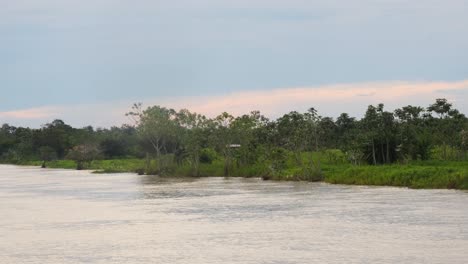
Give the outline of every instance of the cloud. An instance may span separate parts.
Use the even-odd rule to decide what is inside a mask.
[[[70,124],[80,127],[90,125],[98,127],[110,127],[116,125],[118,126],[129,121],[125,116],[125,112],[129,109],[129,102],[122,103],[116,102],[107,102],[99,104],[59,105],[9,111],[4,112],[0,112],[0,124],[4,123],[8,123],[12,125],[21,126],[39,127],[39,126],[57,119],[61,119]]]
[[[455,103],[458,108],[463,112],[468,110],[467,100],[455,97],[454,91],[468,91],[468,80],[449,82],[432,82],[428,81],[410,82],[400,81],[344,84],[328,85],[312,87],[285,88],[257,91],[243,91],[227,94],[212,96],[169,97],[154,99],[146,99],[141,101],[145,106],[158,105],[178,109],[184,108],[213,117],[225,111],[235,115],[240,115],[253,110],[259,110],[264,114],[270,117],[277,117],[292,110],[305,111],[311,107],[317,108],[322,115],[336,116],[343,112],[347,112],[355,116],[361,116],[368,104],[384,103],[389,110],[409,104],[425,106],[430,104],[437,98],[444,97]],[[51,106],[4,112],[0,112],[0,122],[12,122],[13,124],[38,126],[57,118],[62,119],[71,124],[77,126],[94,125],[92,126],[107,127],[131,121],[125,117],[125,113],[129,111],[133,101],[117,101],[98,104],[86,104],[67,106]]]
[[[39,119],[47,118],[49,117],[55,113],[57,113],[58,108],[56,107],[40,107],[38,108],[27,109],[12,111],[0,112],[0,120],[3,119],[26,119],[24,120]]]
[[[312,106],[322,109],[322,113],[335,115],[345,111],[358,112],[355,110],[361,111],[369,104],[374,104],[382,102],[396,107],[405,104],[426,104],[437,98],[445,96],[451,96],[454,90],[463,90],[468,88],[468,80],[454,82],[384,82],[330,85],[314,87],[290,88],[261,91],[249,91],[239,92],[228,95],[182,99],[175,102],[165,102],[170,106],[177,108],[186,108],[212,116],[224,110],[237,115],[256,109],[264,112],[270,116],[276,116],[290,110],[304,110]]]
[[[435,92],[447,94],[462,94],[468,92],[468,85],[467,87],[459,89],[446,89],[436,90]]]

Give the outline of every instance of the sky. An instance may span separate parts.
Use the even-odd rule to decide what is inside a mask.
[[[464,113],[468,113],[468,0],[270,0],[13,0],[0,0],[0,123],[36,127],[58,118],[75,126],[107,127],[130,122],[125,116],[134,102],[143,102],[145,106],[160,105],[178,109],[185,108],[211,116],[227,111],[237,115],[256,109],[273,118],[293,110],[302,111],[315,106],[323,116],[337,116],[343,111],[360,118],[369,104],[384,103],[389,111],[408,104],[426,106],[439,98],[446,98]]]

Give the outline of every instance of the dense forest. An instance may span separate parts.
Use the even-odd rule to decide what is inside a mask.
[[[284,174],[290,164],[302,169],[297,173],[320,178],[323,157],[331,163],[354,165],[407,164],[414,161],[435,160],[455,161],[467,159],[468,141],[468,119],[445,99],[438,99],[428,107],[406,106],[392,112],[386,111],[383,104],[369,106],[360,120],[343,113],[335,119],[321,116],[314,107],[303,113],[293,111],[271,121],[257,111],[236,117],[224,112],[215,118],[208,118],[185,109],[179,111],[158,106],[152,106],[144,109],[141,104],[135,104],[127,115],[133,120],[132,124],[107,129],[89,127],[74,128],[60,120],[56,120],[37,129],[15,127],[5,124],[0,128],[0,160],[5,163],[25,164],[29,161],[40,161],[44,167],[50,162],[56,160],[74,160],[78,169],[89,167],[93,160],[142,159],[141,167],[134,169],[141,173],[162,174],[173,174],[178,167],[186,167],[186,174],[200,176],[200,167],[209,164],[221,164],[223,176],[245,173],[263,176]],[[255,172],[246,172],[238,168],[250,168]],[[320,153],[320,159],[312,153]]]

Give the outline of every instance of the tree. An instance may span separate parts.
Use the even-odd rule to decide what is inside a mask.
[[[110,158],[121,157],[125,156],[126,152],[127,152],[126,147],[124,141],[119,139],[113,138],[105,138],[100,144],[100,148],[105,157]]]
[[[321,148],[330,149],[336,149],[338,146],[338,129],[337,125],[334,121],[333,118],[328,117],[325,117],[321,118],[317,125],[318,131],[317,135],[318,139],[318,142],[322,142],[321,143]],[[319,145],[318,143],[316,144]]]
[[[73,146],[70,142],[70,136],[73,132],[73,128],[62,121],[57,119],[50,123],[43,125],[40,130],[35,130],[33,136],[33,143],[36,149],[38,149],[43,146],[48,146],[54,149],[57,154],[58,158],[63,158],[65,155],[67,150]]]
[[[224,175],[229,176],[232,168],[233,162],[233,150],[230,145],[237,144],[239,143],[235,142],[235,133],[231,128],[234,118],[230,113],[224,112],[215,118],[211,124],[214,131],[213,138],[212,142],[214,143],[217,150],[222,153],[225,162],[224,165]]]
[[[3,124],[1,128],[0,129],[0,157],[7,154],[10,149],[14,147],[16,143],[15,140],[15,134],[16,128],[8,125],[9,124]]]
[[[127,116],[133,117],[138,131],[143,140],[150,143],[155,152],[156,156],[159,157],[163,152],[167,153],[167,145],[174,136],[174,131],[176,114],[175,110],[157,106],[149,107],[145,110],[142,110],[142,104],[136,104],[132,107],[134,111],[127,113]]]
[[[440,99],[436,99],[436,102],[429,106],[427,109],[428,112],[434,112],[438,115],[440,119],[447,118],[449,113],[452,109],[452,104],[447,101],[447,99],[443,99],[439,98]]]
[[[15,163],[31,160],[42,160],[45,167],[50,160],[56,159],[71,158],[77,161],[77,168],[83,168],[94,159],[102,157],[97,154],[102,150],[103,157],[110,159],[120,157],[146,158],[146,173],[161,174],[175,172],[176,166],[184,166],[193,176],[201,175],[200,162],[224,161],[224,174],[228,176],[242,171],[241,167],[250,166],[248,172],[283,173],[286,166],[295,161],[296,168],[287,171],[296,179],[309,180],[319,179],[320,163],[313,152],[320,152],[332,160],[342,159],[341,150],[352,164],[359,165],[364,161],[370,164],[386,164],[439,157],[446,160],[454,160],[462,158],[468,150],[467,141],[468,119],[456,109],[445,99],[438,99],[426,108],[408,105],[391,112],[386,111],[383,104],[369,105],[363,118],[359,120],[343,113],[336,119],[320,116],[314,107],[303,113],[292,111],[274,120],[268,120],[258,110],[237,117],[225,112],[214,118],[209,118],[185,109],[179,111],[159,106],[153,106],[143,109],[141,104],[135,104],[127,115],[134,120],[134,124],[118,127],[93,129],[93,127],[73,128],[60,119],[44,125],[39,129],[16,127],[5,124],[0,127],[0,160]]]
[[[361,124],[361,128],[363,131],[363,135],[365,135],[366,141],[365,147],[370,146],[371,150],[371,154],[367,156],[372,158],[372,164],[377,165],[376,141],[379,134],[379,117],[377,112],[379,108],[373,107],[375,106],[370,105],[367,110],[365,116],[362,120]]]
[[[314,149],[315,151],[319,151],[319,143],[320,137],[319,135],[321,131],[320,130],[319,123],[321,122],[322,118],[323,117],[319,116],[317,111],[314,107],[310,107],[307,112],[303,114],[304,120],[306,122],[305,127],[306,131],[307,129],[308,140],[309,144],[313,144],[314,145]]]
[[[189,110],[183,109],[177,113],[177,118],[176,118],[179,128],[177,129],[178,137],[180,141],[180,146],[178,147],[178,151],[176,151],[176,157],[180,163],[185,159],[187,160],[192,169],[193,176],[199,176],[199,166],[201,158],[201,154],[206,140],[205,130],[208,125],[206,117],[195,113],[191,113]]]
[[[400,157],[404,160],[419,160],[417,159],[425,160],[429,159],[431,146],[431,133],[426,125],[424,108],[409,105],[395,110],[394,114],[396,118],[398,133],[397,131],[399,143],[398,150]]]
[[[364,118],[360,122],[360,133],[362,133],[364,141],[362,145],[364,150],[364,154],[367,158],[368,162],[375,165],[380,164],[393,163],[396,159],[397,145],[397,127],[395,122],[393,113],[384,110],[384,104],[380,104],[376,106],[369,105]]]
[[[390,112],[384,111],[384,105],[380,104],[378,108],[379,120],[380,126],[379,124],[380,129],[379,133],[381,136],[380,143],[381,157],[382,163],[392,163],[394,160],[396,150],[395,137],[397,129],[394,120],[394,115]]]
[[[448,159],[448,153],[449,147],[456,148],[457,140],[456,140],[459,135],[458,131],[461,131],[466,123],[466,117],[457,110],[452,108],[452,104],[445,99],[436,99],[436,102],[427,108],[428,114],[428,122],[432,129],[436,139],[436,143],[441,144],[443,152],[443,159],[446,160]],[[439,118],[433,118],[431,113],[435,113]]]
[[[46,168],[46,162],[53,160],[57,158],[57,154],[54,149],[48,146],[43,146],[39,148],[40,157],[43,162],[42,164],[42,168]]]
[[[363,160],[364,160],[365,156],[363,149],[363,145],[367,142],[365,133],[362,133],[362,122],[357,121],[355,117],[351,117],[346,113],[342,113],[337,119],[335,123],[336,127],[336,132],[337,142],[338,148],[344,152],[347,158],[351,164],[356,165],[360,165]]]
[[[79,145],[72,148],[69,152],[67,156],[68,159],[74,160],[77,164],[77,170],[81,170],[85,168],[87,164],[89,166],[91,162],[97,158],[100,152],[96,145],[88,144],[82,144],[84,145]]]
[[[467,158],[468,146],[468,130],[465,129],[460,132],[460,146],[462,150],[464,160],[465,159]]]
[[[233,138],[233,142],[231,143],[236,143],[240,145],[235,152],[238,154],[238,165],[242,166],[246,165],[250,165],[255,163],[259,157],[258,149],[259,143],[255,141],[255,131],[260,129],[268,123],[268,119],[262,115],[259,111],[253,111],[249,114],[243,115],[235,118],[231,125],[230,129],[232,130]]]
[[[313,138],[313,133],[310,129],[310,122],[309,124],[304,115],[296,111],[290,112],[277,119],[276,124],[279,142],[280,146],[285,148],[293,152],[297,164],[302,165],[301,153],[315,144],[315,142],[312,142]]]

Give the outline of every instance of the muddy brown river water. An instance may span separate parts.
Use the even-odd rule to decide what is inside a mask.
[[[213,263],[401,263],[468,263],[468,192],[449,190],[413,190],[401,188],[332,185],[320,183],[284,182],[266,182],[259,179],[225,178],[164,178],[131,174],[92,174],[87,171],[53,170],[0,165],[0,263],[172,263],[208,264]]]

